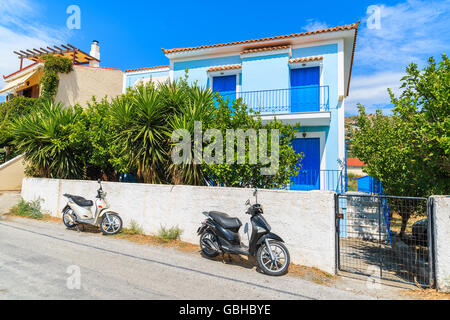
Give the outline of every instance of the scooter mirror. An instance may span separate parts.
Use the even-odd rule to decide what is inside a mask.
[[[255,187],[253,194],[253,196],[256,196],[257,194],[258,189],[256,188]]]
[[[248,199],[245,203],[245,205],[250,205],[250,200]]]
[[[99,185],[101,183],[101,179],[99,177],[98,181]]]

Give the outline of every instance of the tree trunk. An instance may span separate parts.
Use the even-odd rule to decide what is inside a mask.
[[[5,161],[6,163],[9,159],[10,153],[11,155],[11,150],[9,146],[4,146],[5,154]]]
[[[402,218],[402,223],[400,233],[400,237],[403,241],[407,225],[409,219],[413,211],[413,208],[412,208],[408,210],[408,211],[400,213],[400,214]]]

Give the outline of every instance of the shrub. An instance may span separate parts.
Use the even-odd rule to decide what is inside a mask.
[[[22,198],[17,204],[10,209],[10,211],[12,214],[24,217],[29,217],[35,219],[42,219],[43,217],[43,213],[42,215],[40,203],[42,200],[40,199],[32,201],[26,201]]]
[[[39,111],[25,115],[16,119],[12,119],[10,128],[15,140],[15,146],[20,153],[25,153],[25,158],[29,165],[27,172],[30,175],[49,178],[72,179],[79,179],[84,177],[87,149],[86,128],[83,127],[80,121],[82,114],[82,109],[77,106],[69,108],[65,108],[62,104],[56,104],[50,101],[42,101],[39,105]]]
[[[158,237],[163,240],[168,241],[179,240],[181,235],[183,231],[177,226],[173,227],[167,229],[167,228],[161,226],[161,227],[158,233]]]
[[[143,234],[143,230],[142,228],[135,220],[131,220],[130,224],[130,228],[127,230],[129,234]]]

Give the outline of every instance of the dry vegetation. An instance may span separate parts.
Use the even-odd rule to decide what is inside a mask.
[[[435,289],[419,289],[415,290],[408,290],[402,291],[402,294],[410,298],[424,300],[450,300],[450,293],[437,292]]]

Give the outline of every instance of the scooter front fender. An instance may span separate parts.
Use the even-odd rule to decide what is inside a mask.
[[[257,247],[258,247],[267,239],[265,238],[269,239],[278,240],[276,241],[284,242],[284,241],[281,237],[274,233],[270,232],[260,237],[260,238],[257,242]]]
[[[107,209],[103,209],[103,210],[99,212],[97,217],[95,219],[94,224],[99,224],[102,220],[104,215],[105,216],[107,214],[114,214],[119,215],[118,213]]]

